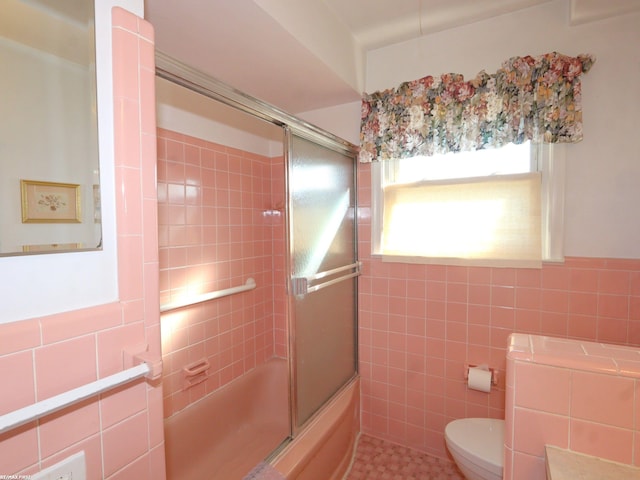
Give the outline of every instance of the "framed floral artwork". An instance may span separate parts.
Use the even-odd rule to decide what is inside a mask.
[[[21,180],[22,218],[23,223],[81,223],[80,202],[80,185],[76,184],[60,183],[26,180]]]

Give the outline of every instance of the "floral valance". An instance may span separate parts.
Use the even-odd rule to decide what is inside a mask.
[[[595,60],[592,55],[566,56],[555,52],[539,56],[514,57],[505,62],[497,72],[490,75],[483,71],[472,80],[466,82],[461,74],[445,74],[438,77],[429,76],[402,84],[396,88],[364,95],[362,102],[362,118],[360,138],[360,161],[364,162],[499,147],[512,143],[521,143],[527,140],[551,143],[561,142],[572,143],[582,140],[581,84],[580,76],[590,69]]]

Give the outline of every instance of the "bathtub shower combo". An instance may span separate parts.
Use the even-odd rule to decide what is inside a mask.
[[[286,478],[341,478],[347,470],[359,428],[359,392],[357,372],[357,279],[361,268],[357,260],[356,215],[356,150],[355,146],[231,88],[161,54],[157,55],[158,124],[168,140],[159,151],[159,188],[166,188],[167,208],[160,211],[161,277],[163,357],[165,362],[165,436],[168,480],[226,479],[260,478],[260,468],[274,468]],[[230,232],[231,239],[218,237],[214,254],[208,254],[206,244],[198,250],[200,264],[183,270],[213,277],[199,285],[223,285],[222,291],[207,297],[190,297],[189,275],[176,276],[181,267],[174,258],[188,259],[169,225],[163,238],[163,222],[170,224],[181,197],[171,194],[182,184],[186,212],[197,212],[197,194],[210,186],[209,197],[213,204],[203,204],[199,219],[203,231]],[[201,152],[181,162],[179,152]],[[242,304],[241,315],[233,317],[233,309]],[[202,219],[212,212],[209,225]],[[175,325],[177,317],[183,324],[182,330]],[[187,330],[184,341],[178,334]]]

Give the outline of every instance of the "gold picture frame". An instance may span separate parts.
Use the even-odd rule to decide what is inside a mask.
[[[80,198],[80,185],[76,184],[50,182],[27,180],[21,180],[22,218],[23,223],[81,223]]]
[[[66,251],[74,251],[82,248],[82,243],[66,243],[64,244],[53,244],[31,245],[22,245],[22,251],[31,253],[36,252]]]

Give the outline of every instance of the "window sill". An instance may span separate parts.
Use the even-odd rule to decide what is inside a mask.
[[[485,259],[444,258],[413,256],[387,255],[380,254],[372,254],[372,258],[378,259],[386,263],[395,263],[416,264],[479,267],[502,268],[523,268],[538,269],[542,268],[543,263],[561,263],[565,260],[550,261],[532,260]]]

